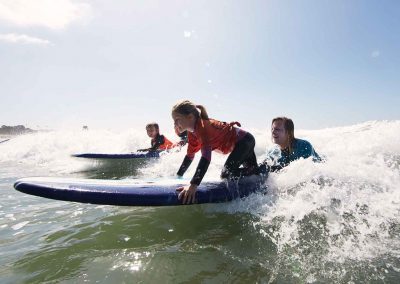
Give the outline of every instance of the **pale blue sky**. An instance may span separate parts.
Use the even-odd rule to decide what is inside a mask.
[[[171,106],[179,99],[187,98],[207,107],[211,117],[229,121],[240,121],[245,128],[265,128],[274,116],[285,115],[293,118],[297,128],[312,129],[353,124],[370,120],[399,119],[400,93],[400,1],[282,1],[147,1],[0,0],[0,124],[12,125],[23,124],[33,127],[81,127],[84,123],[94,128],[127,127],[141,128],[149,121],[158,121],[164,127],[172,127]]]

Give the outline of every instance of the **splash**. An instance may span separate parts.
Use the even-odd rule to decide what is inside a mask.
[[[284,266],[290,270],[297,269],[306,282],[312,282],[316,279],[346,279],[346,272],[341,269],[344,263],[350,263],[362,273],[367,271],[370,278],[365,280],[380,280],[385,273],[398,269],[400,250],[400,173],[399,169],[400,159],[400,122],[371,122],[348,127],[311,131],[299,132],[299,136],[311,140],[316,149],[327,157],[326,163],[317,164],[307,160],[296,161],[279,174],[271,174],[268,183],[269,188],[277,193],[275,202],[262,204],[255,212],[260,219],[255,225],[263,235],[273,241],[279,254],[280,272]],[[386,266],[382,271],[382,259],[387,259]],[[373,262],[379,259],[378,264]]]
[[[400,149],[400,121],[382,122],[370,122],[352,126],[311,131],[296,131],[297,136],[312,142],[317,151],[327,158],[326,163],[313,163],[310,159],[296,161],[279,173],[271,173],[267,182],[268,194],[259,194],[212,209],[231,213],[246,212],[256,217],[253,225],[262,238],[270,239],[276,248],[275,272],[270,281],[277,281],[282,274],[296,276],[294,281],[311,282],[324,280],[349,281],[362,281],[383,280],[388,273],[399,271],[400,243]],[[267,142],[267,147],[273,146]],[[348,271],[352,271],[350,277]]]

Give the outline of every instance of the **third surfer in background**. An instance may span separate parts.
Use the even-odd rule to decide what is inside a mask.
[[[294,137],[294,123],[290,118],[284,117],[277,117],[272,120],[271,129],[271,139],[277,145],[267,152],[267,157],[260,169],[262,172],[267,171],[275,172],[285,167],[290,163],[301,158],[308,159],[310,156],[314,162],[318,162],[322,160],[313,147],[310,142],[300,139]]]
[[[172,110],[172,116],[175,125],[180,133],[188,130],[188,146],[187,153],[177,174],[182,177],[192,162],[196,153],[200,150],[202,155],[194,175],[189,186],[178,188],[180,191],[179,198],[185,204],[194,203],[195,199],[195,194],[198,186],[201,182],[209,166],[211,159],[211,155],[213,150],[226,154],[230,153],[226,161],[221,174],[221,178],[227,178],[238,177],[242,175],[258,174],[258,169],[256,157],[254,152],[255,140],[252,134],[234,126],[241,126],[238,122],[228,123],[209,118],[205,108],[201,105],[197,105],[187,100],[176,103]],[[242,164],[243,168],[239,168]]]

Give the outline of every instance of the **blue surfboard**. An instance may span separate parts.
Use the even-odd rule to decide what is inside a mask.
[[[74,154],[71,156],[79,158],[96,159],[108,159],[112,160],[125,159],[138,159],[155,158],[159,158],[160,156],[161,151],[153,151],[149,152],[139,152],[135,153],[117,154],[94,153],[90,153]]]
[[[178,198],[177,188],[188,184],[188,181],[184,181],[175,179],[162,179],[153,181],[133,180],[106,180],[84,179],[74,179],[39,177],[34,177],[30,178],[24,178],[15,182],[14,186],[16,190],[28,194],[52,199],[85,203],[109,205],[136,206],[169,206],[182,205],[182,203]],[[227,202],[239,198],[245,197],[255,192],[265,190],[265,176],[254,175],[235,180],[223,181],[204,181],[198,188],[196,194],[196,203],[200,204],[205,203],[214,203]]]

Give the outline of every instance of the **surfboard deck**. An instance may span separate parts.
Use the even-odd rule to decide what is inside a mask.
[[[188,185],[189,181],[174,179],[162,179],[153,181],[135,180],[106,180],[84,179],[52,178],[50,177],[32,177],[17,180],[14,185],[15,190],[28,194],[58,200],[96,204],[130,206],[171,206],[182,205],[182,203],[178,198],[178,193],[176,189],[181,186]],[[222,181],[204,181],[198,188],[196,194],[196,204],[227,202],[239,198],[245,197],[255,192],[265,189],[266,176],[253,175],[236,180]]]
[[[125,159],[138,159],[155,158],[159,158],[160,156],[160,151],[153,151],[149,152],[139,152],[135,153],[115,154],[95,153],[91,153],[73,154],[72,156],[77,158],[96,159],[108,159],[112,160]]]

